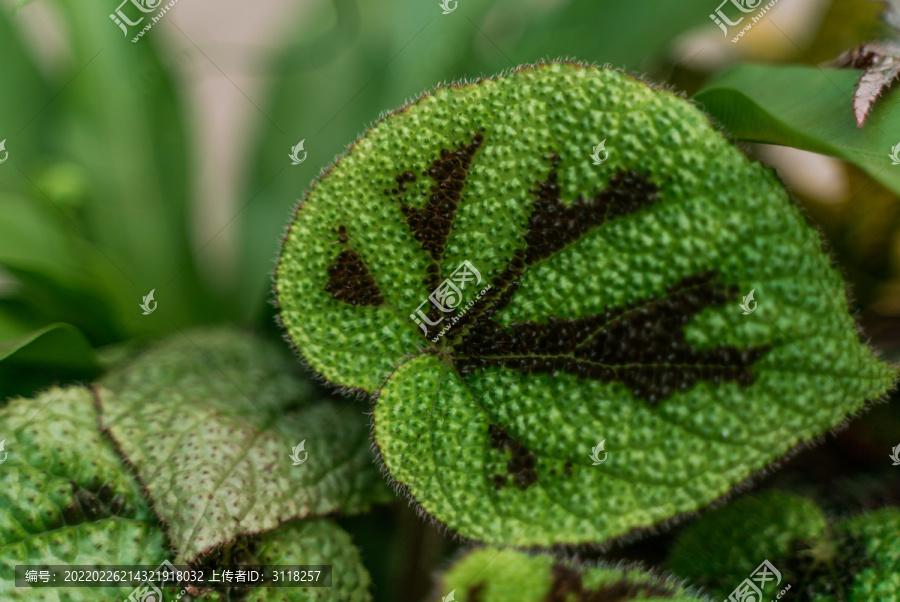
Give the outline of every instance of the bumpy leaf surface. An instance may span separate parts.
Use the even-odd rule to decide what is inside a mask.
[[[384,499],[386,493],[372,461],[366,422],[360,411],[327,402],[308,404],[312,392],[293,375],[291,363],[273,346],[237,332],[225,330],[190,332],[162,342],[103,379],[97,393],[102,406],[102,421],[140,477],[178,553],[176,564],[188,562],[239,535],[267,531],[292,518],[315,516],[337,511],[351,513],[367,509],[373,500]],[[295,455],[302,464],[294,465],[292,450],[305,440],[304,449]]]
[[[502,78],[440,89],[389,117],[367,133],[305,199],[285,240],[276,283],[283,322],[300,353],[313,368],[335,384],[380,394],[374,412],[376,442],[391,474],[425,510],[462,535],[498,544],[543,545],[604,541],[705,506],[801,442],[812,439],[888,389],[895,373],[861,344],[847,305],[843,281],[774,174],[733,148],[690,103],[615,71],[554,64],[523,69]],[[591,457],[601,440],[605,451]]]
[[[821,602],[837,600],[845,602],[900,602],[900,548],[896,536],[900,523],[900,511],[894,508],[886,508],[827,525],[823,513],[811,500],[776,491],[770,491],[746,497],[706,515],[678,536],[667,564],[672,571],[693,585],[701,586],[719,598],[728,598],[766,560],[781,574],[761,585],[763,600],[772,599],[789,586],[789,594],[781,597]]]
[[[840,542],[844,545],[839,548],[838,554],[842,554],[837,574],[842,576],[842,581],[847,583],[844,595],[847,602],[865,602],[876,600],[883,602],[900,602],[900,540],[896,537],[900,530],[900,511],[895,508],[886,508],[848,519],[842,525]],[[823,602],[834,598],[829,596],[830,592],[815,597],[816,602]]]
[[[168,545],[155,517],[141,495],[139,485],[116,454],[111,443],[100,435],[92,393],[85,388],[50,389],[33,399],[16,399],[0,412],[6,459],[0,467],[0,600],[32,600],[98,602],[125,599],[133,588],[117,589],[74,588],[54,589],[15,588],[14,565],[72,564],[91,565],[158,564],[168,557]]]
[[[257,602],[317,602],[321,601],[364,602],[371,600],[369,589],[371,580],[349,535],[333,522],[326,519],[308,519],[289,523],[262,535],[252,542],[251,549],[238,555],[235,564],[262,565],[332,565],[332,586],[328,588],[282,587],[259,587],[248,590],[235,587],[232,591],[213,590],[196,598],[205,601],[228,602],[236,599]],[[178,591],[173,588],[170,593]]]
[[[779,491],[768,491],[762,493],[743,497],[702,517],[682,532],[674,545],[667,563],[672,571],[692,584],[706,588],[712,593],[726,597],[747,578],[766,559],[778,569],[786,575],[791,565],[786,559],[800,549],[811,549],[824,540],[826,521],[824,514],[811,500]],[[774,598],[785,584],[765,583],[764,593]],[[801,584],[794,582],[793,588]]]
[[[126,599],[135,588],[67,587],[69,588],[15,588],[14,571],[16,565],[157,565],[171,557],[170,545],[148,503],[143,498],[139,483],[119,457],[112,442],[100,434],[94,396],[85,388],[52,389],[32,399],[14,399],[0,414],[5,440],[5,460],[0,467],[0,600],[67,602],[112,602]],[[263,588],[208,591],[197,600],[231,600],[240,592],[241,598],[263,602],[303,602],[319,600],[345,600],[349,602],[364,602],[370,599],[368,591],[370,579],[348,534],[326,518],[290,522],[245,543],[240,554],[232,559],[235,564],[272,565],[331,564],[333,568],[332,588]],[[164,588],[165,601],[178,599],[181,587]],[[180,478],[188,481],[192,475],[183,473]],[[187,596],[180,598],[185,602],[195,598]]]
[[[585,567],[544,554],[532,556],[515,551],[486,548],[469,553],[461,559],[442,576],[439,593],[441,598],[454,599],[458,602],[536,602],[572,600],[597,600],[646,602],[662,600],[687,602],[707,599],[676,583],[634,568],[627,569],[612,567]]]

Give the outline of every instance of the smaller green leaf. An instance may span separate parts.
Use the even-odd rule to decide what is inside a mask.
[[[733,136],[740,140],[788,146],[836,157],[858,166],[879,182],[896,192],[900,192],[900,171],[892,167],[891,150],[898,143],[897,132],[900,127],[900,96],[895,89],[886,93],[874,107],[865,126],[858,128],[851,105],[854,91],[861,74],[860,70],[823,69],[815,67],[743,65],[728,70],[716,77],[693,98]]]
[[[593,567],[583,566],[544,554],[530,555],[507,549],[485,548],[468,553],[445,573],[441,580],[438,597],[448,602],[543,602],[549,600],[627,600],[635,602],[657,600],[680,601],[707,600],[673,580],[654,575],[638,568],[613,567],[604,565]]]
[[[154,345],[135,360],[103,377],[97,392],[102,408],[102,421],[140,477],[161,519],[167,524],[169,535],[178,553],[175,564],[189,562],[240,535],[267,531],[290,519],[336,513],[364,512],[372,503],[388,499],[389,493],[375,467],[369,447],[368,424],[362,412],[331,402],[313,403],[313,389],[293,375],[294,363],[276,347],[234,330],[191,331]],[[305,452],[292,453],[305,440]]]
[[[328,588],[276,587],[259,587],[246,591],[246,599],[256,602],[308,602],[321,601],[366,602],[372,599],[369,590],[371,580],[349,535],[333,522],[326,519],[311,519],[289,523],[263,535],[252,543],[250,552],[239,556],[238,564],[267,565],[332,565],[332,586]],[[200,599],[226,602],[233,599],[219,590]]]
[[[781,573],[780,583],[769,582],[762,593],[773,597],[789,585],[792,591],[812,602],[871,602],[900,602],[900,545],[895,537],[900,527],[900,510],[888,508],[850,518],[838,523],[828,524],[822,512],[811,500],[776,491],[767,491],[740,499],[705,516],[680,534],[666,564],[676,574],[720,597],[727,597],[766,559]]]
[[[900,511],[896,508],[885,508],[845,520],[841,525],[843,548],[849,552],[855,542],[858,553],[853,555],[847,554],[843,557],[845,570],[841,574],[852,577],[845,593],[845,601],[850,602],[868,602],[874,600],[882,602],[900,602],[900,540],[896,537],[900,530]],[[829,598],[822,596],[818,599],[822,602]]]
[[[0,401],[13,395],[25,393],[45,380],[48,372],[56,376],[93,376],[99,371],[97,356],[89,342],[79,330],[70,324],[56,323],[16,338],[0,341]]]
[[[727,596],[764,560],[770,560],[783,571],[786,566],[778,564],[778,559],[789,556],[795,541],[810,542],[822,536],[826,523],[823,513],[811,500],[778,491],[767,491],[759,494],[742,497],[725,506],[710,512],[684,530],[677,539],[667,563],[668,568],[693,584],[707,588],[716,595]],[[771,587],[765,593],[775,595],[781,590]]]
[[[56,323],[15,339],[0,341],[0,361],[11,361],[29,364],[41,364],[72,368],[88,369],[96,367],[96,354],[87,340],[76,327],[63,323]]]

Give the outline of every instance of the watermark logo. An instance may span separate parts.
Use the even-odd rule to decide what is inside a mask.
[[[305,444],[306,440],[305,439],[292,449],[291,458],[293,461],[293,465],[295,466],[303,464],[308,458],[308,453],[305,449]],[[302,460],[300,457],[301,452],[303,455]]]
[[[157,585],[155,581],[148,580],[135,588],[128,597],[127,602],[163,602],[164,600],[161,587]],[[174,581],[176,576],[176,569],[169,561],[163,561],[151,574],[156,576],[160,582],[170,581]],[[180,600],[187,591],[183,588],[180,593],[174,600]]]
[[[768,560],[764,560],[729,596],[727,602],[761,602],[763,595],[763,591],[767,586],[770,581],[774,581],[774,587],[780,585],[782,578],[781,574]],[[787,591],[792,587],[789,584],[777,594],[776,600],[780,600]]]
[[[142,298],[142,302],[140,306],[143,311],[143,315],[148,315],[154,311],[157,307],[158,303],[154,300],[154,296],[155,288],[150,293]],[[150,307],[150,303],[153,303],[152,308]]]
[[[0,158],[0,164],[5,163],[8,158],[9,154],[5,148],[6,139],[0,141]]]
[[[475,298],[464,307],[460,308],[463,298],[463,292],[471,283],[476,287],[483,281],[480,273],[468,260],[464,260],[442,284],[435,288],[426,300],[422,302],[410,318],[418,324],[425,336],[429,336],[428,326],[436,326],[442,322],[446,316],[442,316],[434,321],[430,316],[430,312],[423,311],[423,306],[430,302],[435,310],[444,314],[450,314],[456,312],[456,314],[436,337],[432,338],[432,342],[436,342],[476,303],[480,300],[491,287],[491,284],[478,293]]]
[[[893,462],[892,466],[896,466],[900,465],[900,444],[892,449],[892,453],[890,456]],[[0,442],[0,450],[2,450],[2,442]]]
[[[305,138],[296,145],[292,147],[289,157],[292,161],[292,165],[296,166],[300,164],[305,161],[307,157],[307,153],[304,149]],[[299,153],[303,150],[303,154],[302,158],[299,157]]]
[[[608,454],[605,450],[605,440],[602,440],[596,447],[592,448],[592,452],[590,456],[594,466],[599,465],[603,463],[607,460]],[[603,452],[603,457],[601,460],[599,457],[600,452]]]
[[[591,156],[594,165],[600,165],[608,159],[609,155],[608,151],[605,150],[605,146],[606,138],[593,148]],[[600,154],[603,153],[602,159]]]
[[[174,7],[178,0],[171,0],[162,7],[164,0],[124,0],[113,13],[109,15],[111,20],[122,29],[125,38],[130,35],[129,28],[139,26],[151,13],[155,13],[131,41],[135,43],[158,22],[162,19],[169,10]]]
[[[444,15],[450,14],[456,10],[458,6],[458,0],[443,0],[439,5],[442,9]]]
[[[754,299],[753,294],[754,296],[755,289],[752,289],[748,295],[744,296],[742,302],[740,306],[743,311],[743,315],[748,315],[752,313],[757,307],[757,303]]]
[[[8,457],[8,453],[5,449],[5,439],[1,441],[0,442],[0,464],[4,463]],[[900,448],[900,446],[897,447]]]
[[[719,6],[714,13],[709,15],[711,20],[721,29],[726,38],[729,34],[729,27],[734,27],[744,22],[745,16],[756,12],[731,41],[735,43],[774,7],[778,0],[770,0],[765,6],[761,6],[764,0],[724,0]],[[726,11],[722,8],[729,4],[732,6]],[[726,12],[730,13],[736,20],[730,19]]]
[[[446,596],[442,597],[442,602],[456,602],[455,595],[455,589],[454,589]]]
[[[900,165],[900,142],[897,146],[892,147],[891,152],[889,155],[892,161],[892,165]],[[0,150],[2,150],[2,143],[0,143]]]

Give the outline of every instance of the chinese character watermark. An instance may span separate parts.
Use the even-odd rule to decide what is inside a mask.
[[[166,5],[162,6],[164,0],[124,0],[110,16],[111,20],[122,29],[125,37],[129,37],[129,28],[139,26],[151,13],[155,13],[139,32],[131,39],[132,43],[137,43],[155,24],[161,20],[170,9],[174,7],[178,0],[170,0]],[[124,7],[130,5],[127,11],[134,19],[130,18]]]
[[[760,602],[763,597],[763,591],[766,587],[768,582],[773,581],[776,588],[781,582],[782,578],[781,574],[768,560],[764,560],[751,574],[747,579],[746,579],[730,594],[727,602]],[[790,583],[776,595],[776,600],[781,599],[784,594],[791,588]]]
[[[723,33],[726,37],[729,35],[729,27],[737,26],[743,22],[746,15],[756,12],[756,14],[751,17],[751,21],[744,26],[730,42],[735,43],[769,12],[779,0],[770,0],[765,6],[761,7],[763,0],[723,0],[714,13],[709,15],[711,20],[722,29]],[[728,9],[732,16],[737,17],[735,20],[730,19],[723,10],[723,7],[730,3],[738,12]]]
[[[458,6],[458,0],[443,0],[439,5],[442,9],[444,15],[450,14],[456,10]]]
[[[490,283],[482,290],[464,307],[460,307],[463,300],[463,293],[470,284],[476,287],[481,284],[482,278],[480,273],[468,260],[464,260],[448,278],[436,288],[432,292],[426,300],[422,302],[410,318],[418,324],[425,336],[429,336],[428,326],[438,326],[446,317],[439,314],[455,314],[435,337],[431,338],[432,342],[436,342],[476,303],[491,289]],[[422,309],[430,301],[436,311],[434,316]],[[437,316],[441,316],[435,320],[431,318]]]

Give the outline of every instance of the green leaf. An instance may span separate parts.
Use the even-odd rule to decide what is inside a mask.
[[[310,386],[293,375],[291,362],[276,347],[234,330],[190,331],[157,344],[130,363],[102,378],[98,391],[103,423],[139,476],[161,519],[167,523],[169,536],[178,553],[176,564],[192,561],[241,535],[269,530],[290,519],[340,512],[353,513],[366,510],[372,502],[386,499],[387,494],[371,458],[367,424],[360,411],[330,402],[310,403],[314,397]],[[304,441],[307,455],[295,454],[303,463],[293,466],[291,450]]]
[[[847,587],[846,598],[847,602],[867,602],[873,600],[888,602],[900,602],[900,542],[897,538],[897,534],[900,530],[900,511],[896,508],[885,508],[845,520],[842,526],[845,542],[857,544],[855,549],[863,553],[853,556],[845,556],[846,569],[843,575],[852,574],[852,579]],[[823,595],[820,600],[827,600]]]
[[[349,535],[334,523],[326,519],[309,519],[289,523],[259,537],[252,545],[251,550],[239,556],[237,564],[268,565],[332,565],[332,584],[331,588],[261,587],[249,590],[248,597],[255,602],[292,602],[319,601],[366,602],[372,599],[369,590],[371,580]],[[219,592],[214,592],[200,599],[226,602],[235,599]]]
[[[34,117],[38,110],[55,91],[42,74],[23,42],[23,37],[14,25],[9,9],[5,6],[0,11],[0,54],[3,58],[3,70],[0,74],[0,85],[7,90],[16,90],[15,94],[0,94],[0,141],[6,140],[6,151],[9,155],[0,172],[0,191],[22,191],[24,182],[16,168],[24,168],[34,163],[40,154],[39,149],[43,135],[52,132],[52,123],[35,122]],[[54,241],[46,240],[51,247]]]
[[[58,127],[53,138],[54,155],[78,167],[81,178],[90,183],[81,208],[73,216],[86,238],[103,250],[104,258],[93,266],[106,286],[117,321],[133,333],[171,331],[172,325],[214,320],[228,303],[213,303],[200,284],[189,239],[190,191],[188,145],[182,100],[176,92],[173,76],[153,44],[159,25],[134,44],[109,17],[117,6],[79,3],[73,0],[56,0],[51,6],[59,11],[68,42],[68,75],[53,103],[61,108]],[[46,171],[28,174],[54,202],[63,205],[54,192],[60,187],[58,171],[50,167]],[[156,288],[161,311],[152,317],[135,321],[141,296]],[[123,10],[141,14],[130,2]]]
[[[51,389],[32,399],[16,399],[0,410],[1,438],[5,439],[6,460],[0,467],[0,590],[0,600],[35,600],[41,591],[43,600],[102,601],[124,599],[133,588],[96,589],[92,588],[47,589],[39,590],[16,588],[13,573],[16,564],[142,564],[153,565],[165,560],[168,554],[168,545],[153,513],[142,497],[138,482],[129,473],[109,442],[99,432],[93,396],[89,390],[83,388]]]
[[[392,477],[428,512],[458,534],[496,544],[524,546],[604,542],[706,506],[798,444],[813,439],[889,389],[896,373],[861,344],[848,308],[842,279],[774,174],[731,146],[690,103],[615,71],[553,63],[467,86],[442,88],[385,119],[365,135],[305,198],[286,237],[276,279],[282,322],[308,365],[334,384],[379,394],[374,413],[376,442]],[[463,287],[456,297],[428,296],[448,283]],[[753,291],[755,312],[744,315],[740,304]],[[604,440],[604,459],[596,465],[590,454]],[[593,151],[606,162],[593,165]]]
[[[817,67],[744,65],[729,69],[712,80],[693,97],[732,136],[739,140],[788,146],[836,157],[854,164],[885,186],[900,193],[900,171],[892,165],[891,153],[898,141],[896,133],[900,124],[900,94],[895,90],[887,92],[876,104],[864,126],[857,128],[852,107],[852,99],[861,70],[822,69]]]
[[[45,382],[49,373],[58,378],[90,377],[96,375],[100,368],[96,354],[88,341],[78,329],[67,323],[52,324],[19,337],[0,341],[0,402],[13,395],[24,393]]]
[[[793,555],[799,542],[807,546],[825,539],[826,520],[821,510],[811,500],[783,492],[772,490],[740,498],[725,506],[710,512],[684,530],[678,537],[667,561],[667,567],[690,583],[706,588],[718,596],[727,596],[765,560],[769,560],[780,570],[785,571],[789,565],[781,560]],[[771,581],[764,593],[774,597],[785,584],[776,587]]]
[[[457,562],[441,577],[439,597],[458,602],[540,602],[548,600],[628,600],[647,602],[652,600],[693,601],[708,599],[694,593],[672,580],[663,578],[633,567],[629,568],[606,566],[586,567],[543,554],[529,555],[515,551],[484,548],[467,554]]]
[[[693,584],[705,587],[718,598],[728,597],[765,559],[782,574],[780,582],[769,581],[763,589],[764,598],[772,598],[789,585],[792,592],[814,602],[867,602],[873,600],[897,602],[900,598],[900,548],[895,537],[900,524],[900,510],[887,508],[827,524],[822,512],[811,500],[776,491],[769,491],[746,497],[706,515],[679,535],[666,564],[673,572]]]

